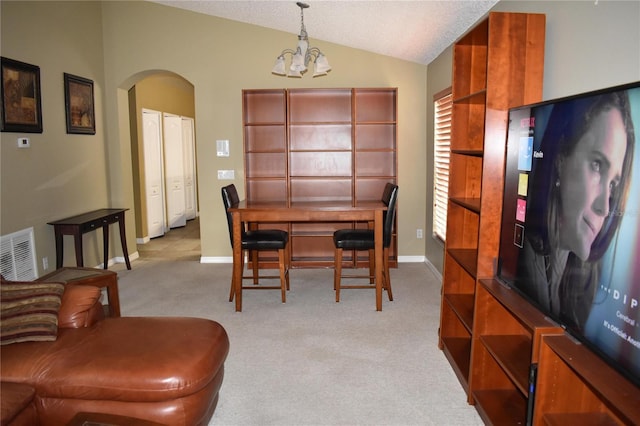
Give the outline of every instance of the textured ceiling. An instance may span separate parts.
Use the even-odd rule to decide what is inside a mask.
[[[305,26],[312,45],[322,49],[321,40],[422,64],[428,64],[465,32],[499,0],[424,0],[402,1],[389,0],[377,1],[355,0],[306,0],[310,7],[304,10]],[[151,0],[157,3],[292,33],[298,35],[300,28],[300,9],[294,1],[255,0],[251,1],[219,0]]]

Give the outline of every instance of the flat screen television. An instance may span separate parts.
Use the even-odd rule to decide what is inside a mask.
[[[640,82],[624,85],[511,109],[508,124],[503,213],[497,275],[500,280],[515,289],[552,319],[640,387],[640,145]]]

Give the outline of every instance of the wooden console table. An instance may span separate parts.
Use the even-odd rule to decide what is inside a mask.
[[[84,267],[83,254],[82,235],[101,227],[103,231],[104,269],[108,269],[109,224],[119,223],[120,240],[127,269],[131,269],[126,242],[125,225],[125,214],[126,208],[107,208],[93,211],[48,223],[54,227],[56,247],[56,269],[62,268],[63,262],[63,235],[73,235],[75,244],[76,263],[78,267]]]

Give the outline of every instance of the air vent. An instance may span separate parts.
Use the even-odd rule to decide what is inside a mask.
[[[31,281],[37,278],[37,269],[33,228],[28,228],[5,236],[0,236],[0,272],[5,279],[17,281]]]

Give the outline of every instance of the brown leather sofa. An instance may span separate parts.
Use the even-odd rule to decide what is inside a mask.
[[[212,417],[218,401],[218,393],[223,380],[224,364],[229,348],[228,336],[221,325],[211,320],[182,317],[104,317],[99,288],[79,285],[65,287],[59,310],[57,337],[52,341],[34,341],[13,343],[0,346],[1,412],[1,425],[66,425],[80,413],[100,413],[134,418],[169,425],[206,425]]]

